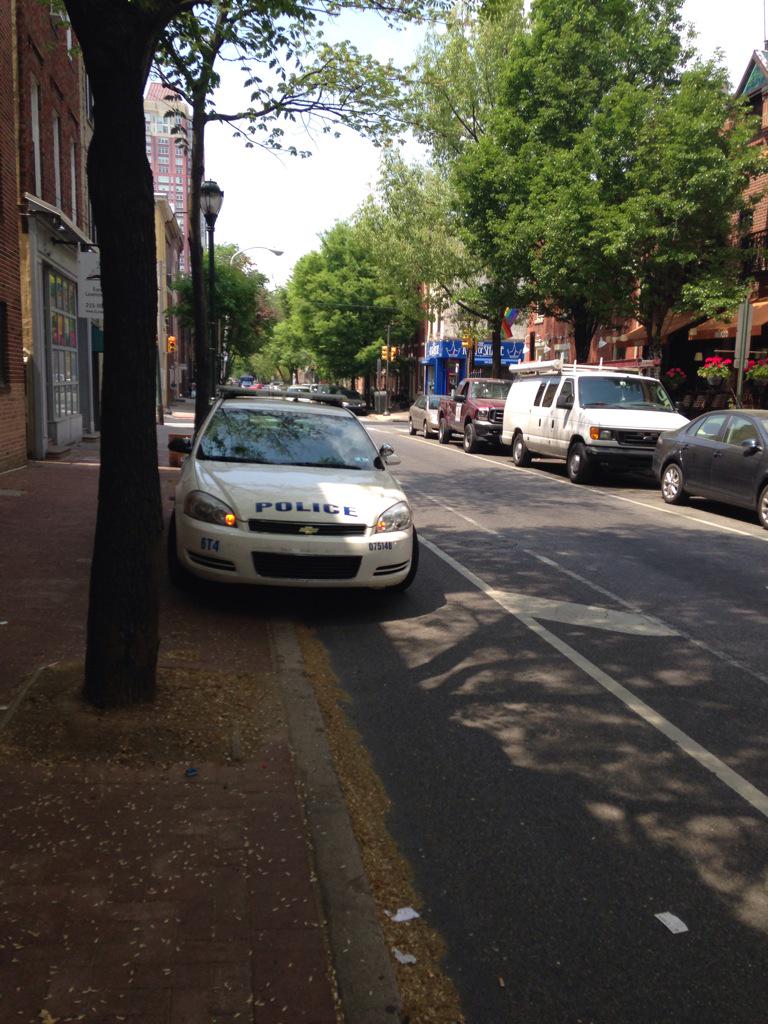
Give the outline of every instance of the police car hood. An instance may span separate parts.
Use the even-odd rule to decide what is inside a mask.
[[[674,430],[685,425],[689,422],[686,418],[673,411],[668,412],[645,409],[636,409],[586,407],[584,412],[591,422],[604,427],[637,432],[650,431],[650,432]]]
[[[395,480],[386,470],[345,470],[273,465],[264,466],[198,461],[195,465],[198,488],[223,500],[234,510],[239,519],[248,520],[253,518],[297,520],[306,518],[308,522],[340,522],[373,524],[382,512],[405,497]]]

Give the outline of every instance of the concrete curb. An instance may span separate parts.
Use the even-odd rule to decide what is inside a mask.
[[[326,738],[324,723],[313,691],[305,677],[300,649],[291,623],[274,621],[271,629],[274,654],[299,776],[305,791],[305,810],[315,853],[317,870],[341,1000],[347,1024],[393,1024],[401,1019],[401,1002],[393,966],[379,923],[374,902]]]

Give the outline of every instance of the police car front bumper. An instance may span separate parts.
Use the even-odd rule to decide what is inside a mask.
[[[405,579],[410,569],[413,545],[413,530],[374,534],[370,527],[363,536],[283,536],[252,532],[247,523],[239,522],[236,528],[220,527],[182,515],[177,517],[177,552],[180,563],[194,575],[210,581],[307,588],[365,588],[382,589],[396,585]]]

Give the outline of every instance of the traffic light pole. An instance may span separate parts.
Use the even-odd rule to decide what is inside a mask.
[[[389,415],[389,388],[388,390],[389,378],[390,352],[390,330],[391,324],[387,323],[387,330],[386,356],[385,371],[385,385],[384,389],[385,393],[384,410],[384,416]]]

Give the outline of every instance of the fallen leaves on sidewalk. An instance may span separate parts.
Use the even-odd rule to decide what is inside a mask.
[[[61,663],[45,670],[0,737],[0,758],[43,763],[94,763],[132,766],[203,762],[225,763],[257,755],[282,721],[282,706],[269,668],[262,668],[257,672],[216,671],[199,665],[182,652],[167,652],[160,662],[156,700],[151,704],[105,711],[91,707],[80,696],[84,670],[81,662]]]

